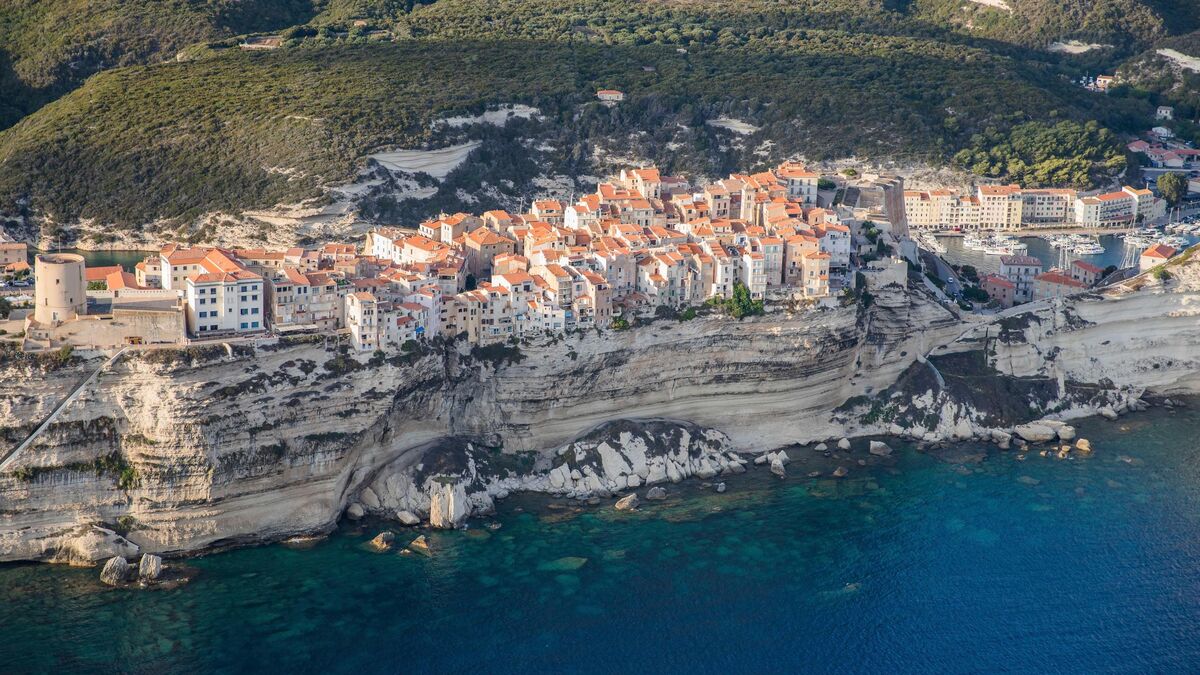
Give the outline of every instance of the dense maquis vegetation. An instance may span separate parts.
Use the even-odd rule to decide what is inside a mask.
[[[314,0],[6,0],[0,3],[0,130],[78,85],[88,76],[103,69],[172,59],[178,50],[190,44],[219,37],[284,27],[311,20],[321,3]]]
[[[910,12],[935,25],[949,25],[976,36],[1035,47],[1042,47],[1054,40],[1073,39],[1086,42],[1112,45],[1120,49],[1139,47],[1166,36],[1200,28],[1200,5],[1192,0],[1165,0],[1154,2],[1135,0],[1007,0],[1011,12],[984,4],[960,0],[910,0]]]
[[[703,120],[724,114],[745,115],[764,127],[758,137],[776,142],[780,153],[801,152],[816,157],[851,154],[891,154],[938,161],[1001,111],[1028,110],[1031,115],[1052,105],[1081,117],[1091,114],[1091,104],[1079,104],[1050,76],[981,50],[916,39],[802,32],[743,49],[697,48],[684,54],[660,45],[626,46],[499,41],[432,41],[294,48],[265,53],[230,52],[211,59],[117,70],[93,77],[86,86],[0,134],[0,203],[45,212],[60,220],[94,217],[128,226],[166,216],[186,219],[208,211],[267,205],[311,195],[319,184],[349,177],[356,160],[371,149],[392,144],[415,145],[427,138],[429,119],[444,111],[469,109],[493,100],[538,105],[560,129],[562,147],[586,146],[590,138],[627,136],[632,129],[646,131],[633,149],[672,168],[687,149],[668,150],[678,124],[704,128]],[[590,103],[597,87],[613,86],[629,92],[633,100],[612,110]],[[717,145],[709,133],[693,134],[696,156]],[[677,168],[726,169],[753,157],[727,156],[729,166]],[[299,169],[295,176],[272,170],[278,166]]]
[[[1059,186],[1090,187],[1100,176],[1109,175],[1124,165],[1125,157],[1114,135],[1094,122],[1082,123],[1063,121],[1053,125],[1036,122],[1024,123],[1005,133],[991,127],[971,138],[970,146],[955,155],[954,162],[981,176],[1007,178],[1028,187]]]
[[[59,57],[89,64],[78,76],[106,66],[171,57],[188,40],[208,40],[209,47],[184,50],[194,61],[106,71],[0,135],[0,212],[46,215],[63,222],[86,217],[130,227],[166,218],[173,227],[203,213],[269,206],[319,194],[319,186],[349,178],[365,153],[387,145],[415,146],[430,139],[429,121],[443,112],[477,110],[489,103],[530,103],[545,112],[544,122],[495,132],[478,156],[423,208],[455,208],[456,188],[471,189],[497,179],[528,180],[540,170],[585,173],[596,145],[657,161],[668,170],[715,174],[802,153],[813,159],[852,154],[940,162],[956,155],[973,171],[1029,183],[1085,181],[1114,166],[1115,139],[1100,128],[1133,129],[1147,118],[1150,100],[1092,95],[1065,82],[1080,66],[1020,45],[1041,45],[1051,38],[1075,37],[1143,48],[1166,34],[1196,24],[1197,4],[1181,0],[1012,0],[1013,14],[933,0],[339,0],[193,0],[141,1],[20,0],[0,7],[0,33],[14,69],[0,71],[0,92],[22,90],[8,114],[11,120],[80,79],[62,78]],[[281,31],[285,48],[265,53],[240,52],[234,33]],[[737,143],[704,124],[719,115],[745,118],[762,129]],[[593,102],[599,87],[617,87],[631,94],[627,102],[611,110]],[[516,135],[535,135],[558,150],[535,163]],[[367,213],[383,219],[410,216],[405,206],[381,200],[368,205]],[[63,24],[52,39],[33,38],[27,31],[42,22]],[[113,47],[107,58],[78,59],[92,41]],[[1098,120],[1099,128],[1063,127],[1059,120]],[[1049,135],[1070,141],[1059,150],[1044,142]],[[769,154],[755,154],[769,140]]]

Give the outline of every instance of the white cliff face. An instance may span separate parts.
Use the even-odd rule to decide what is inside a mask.
[[[961,338],[933,350],[927,363],[914,365],[883,395],[871,401],[861,401],[844,419],[860,433],[889,433],[929,441],[988,438],[1007,446],[1010,430],[1025,438],[1072,440],[1073,429],[1061,434],[1060,421],[1099,413],[1109,417],[1145,406],[1141,398],[1148,391],[1161,395],[1200,393],[1200,265],[1185,254],[1167,266],[1169,278],[1161,281],[1149,273],[1117,285],[1067,299],[1032,304],[965,331]],[[1052,424],[1053,430],[1030,428]]]
[[[693,477],[711,478],[743,469],[742,453],[770,450],[795,442],[839,439],[851,432],[923,430],[940,438],[963,437],[1029,420],[1013,420],[964,394],[961,355],[987,354],[986,368],[1018,396],[1048,402],[1083,390],[1074,383],[1113,378],[1107,405],[1135,400],[1145,387],[1196,390],[1194,292],[1181,287],[1128,291],[1129,296],[1072,301],[1061,320],[1048,335],[1007,327],[1009,343],[998,342],[999,324],[969,332],[954,316],[918,293],[884,288],[867,314],[848,308],[780,314],[741,321],[705,317],[688,322],[662,321],[632,331],[577,334],[531,341],[495,363],[460,346],[431,348],[422,354],[360,364],[330,346],[302,343],[265,350],[210,348],[134,355],[115,364],[0,479],[0,560],[55,559],[98,524],[136,549],[105,548],[109,554],[181,553],[329,530],[345,512],[430,521],[438,527],[456,527],[469,515],[488,512],[511,491],[530,490],[583,498]],[[87,369],[71,366],[48,373],[0,363],[0,410],[30,425],[48,411]],[[927,352],[946,378],[944,390],[919,356]],[[882,400],[880,413],[864,421],[864,408],[900,391],[903,401]],[[1105,322],[1112,322],[1125,347],[1106,345]],[[24,432],[10,423],[6,442],[17,443]],[[1133,344],[1135,334],[1154,338],[1147,344]],[[1132,351],[1137,365],[1124,365]]]

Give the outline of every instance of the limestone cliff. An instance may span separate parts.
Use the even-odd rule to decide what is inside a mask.
[[[1169,391],[1196,390],[1196,270],[1186,266],[1167,285],[1154,281],[1032,310],[973,327],[919,291],[892,286],[879,291],[871,308],[805,309],[739,321],[709,316],[685,322],[663,320],[633,330],[578,333],[472,351],[461,345],[431,345],[418,353],[356,360],[326,341],[137,352],[113,364],[0,478],[0,560],[30,559],[87,562],[135,547],[147,552],[175,554],[328,530],[344,514],[371,513],[452,526],[514,490],[535,490],[582,498],[692,476],[707,477],[744,470],[742,454],[857,433],[929,431],[943,437],[1016,423],[968,395],[987,389],[951,367],[956,354],[986,354],[979,376],[993,382],[1035,383],[1039,405],[1054,406],[1068,387],[1120,392],[1127,399],[1149,386]],[[51,369],[42,363],[0,361],[0,433],[16,444],[97,362],[73,363]],[[933,415],[949,405],[958,413]]]
[[[1095,414],[1113,415],[1145,406],[1142,396],[1148,392],[1163,396],[1200,393],[1200,261],[1194,260],[1195,247],[1164,266],[1165,274],[1148,273],[1094,292],[1017,307],[990,321],[969,327],[960,338],[934,349],[926,362],[914,364],[887,391],[850,401],[841,419],[866,431],[885,432],[931,441],[977,437],[1005,438],[1000,432],[1047,416],[1060,420]]]

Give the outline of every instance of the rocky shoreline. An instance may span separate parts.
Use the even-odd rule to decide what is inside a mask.
[[[334,530],[348,522],[377,529],[379,533],[361,547],[368,552],[431,556],[435,554],[424,532],[441,529],[500,529],[500,523],[489,519],[497,513],[497,502],[518,494],[537,495],[547,500],[536,512],[550,515],[565,508],[576,512],[609,508],[622,512],[648,508],[672,495],[666,488],[676,484],[678,490],[726,492],[724,479],[763,469],[778,478],[843,479],[862,469],[894,465],[892,442],[899,442],[950,464],[970,464],[984,461],[990,449],[1013,453],[1019,462],[1031,453],[1064,460],[1090,456],[1096,451],[1091,440],[1078,435],[1075,427],[1058,418],[1043,418],[1005,430],[997,429],[967,438],[932,442],[911,433],[882,436],[845,437],[755,453],[740,453],[725,446],[727,440],[718,432],[660,420],[638,424],[623,421],[552,453],[558,458],[573,453],[574,470],[566,461],[543,473],[516,478],[472,474],[455,483],[442,474],[427,495],[428,511],[393,508],[369,485],[346,508],[342,518],[326,530],[275,541],[246,542],[174,556],[170,564],[152,553],[139,554],[136,546],[115,533],[97,527],[85,539],[94,549],[74,559],[114,554],[100,565],[100,581],[109,586],[128,589],[171,589],[190,582],[195,571],[177,562],[188,557],[211,554],[245,545],[280,543],[303,551],[319,544]],[[1192,405],[1187,399],[1153,398],[1132,400],[1120,410],[1104,407],[1096,416],[1112,421],[1124,414],[1144,411],[1153,406],[1175,409]],[[672,451],[645,459],[647,437],[673,438],[682,442]],[[709,446],[693,453],[692,441]],[[412,505],[413,495],[405,495],[404,505]],[[595,454],[599,462],[587,462],[589,453]],[[605,466],[617,469],[610,478]]]

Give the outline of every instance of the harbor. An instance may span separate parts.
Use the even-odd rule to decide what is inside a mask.
[[[1200,241],[1200,222],[1181,222],[1168,225],[1164,228],[1131,228],[1100,230],[1077,228],[1057,228],[1053,231],[1021,232],[935,232],[920,232],[913,234],[920,247],[938,254],[953,265],[971,265],[982,273],[999,272],[1001,257],[1011,255],[1029,255],[1041,261],[1046,268],[1068,268],[1073,260],[1084,260],[1103,269],[1109,267],[1124,268],[1136,266],[1140,253],[1152,245],[1161,243],[1176,249],[1185,248]]]

